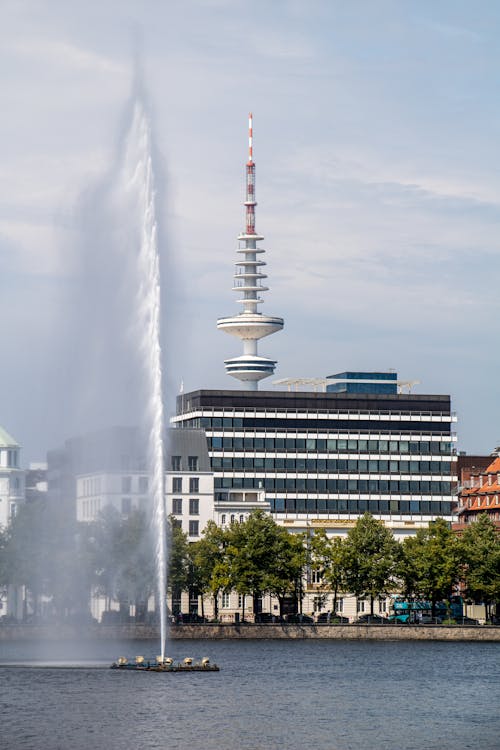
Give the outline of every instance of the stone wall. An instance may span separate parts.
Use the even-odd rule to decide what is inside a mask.
[[[243,625],[231,624],[223,624],[189,625],[170,626],[169,636],[172,640],[277,639],[391,640],[481,641],[493,641],[500,642],[500,627],[490,626],[394,625],[313,625],[247,624]],[[0,641],[11,641],[48,640],[53,641],[90,640],[124,640],[128,639],[151,640],[159,638],[158,628],[149,626],[133,625],[93,626],[80,628],[68,625],[51,626],[3,625],[0,629]]]

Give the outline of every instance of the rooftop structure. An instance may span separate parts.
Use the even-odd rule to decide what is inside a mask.
[[[284,322],[282,318],[264,315],[257,311],[257,306],[264,301],[258,294],[268,290],[268,287],[262,285],[262,281],[268,277],[261,270],[267,264],[261,259],[265,250],[257,245],[264,237],[258,234],[255,227],[255,208],[257,204],[255,190],[255,164],[253,160],[253,136],[252,113],[249,117],[249,157],[246,166],[246,196],[244,204],[246,208],[246,224],[244,232],[238,236],[239,246],[237,252],[243,256],[241,260],[236,261],[235,285],[232,289],[243,296],[238,300],[244,310],[235,316],[217,319],[218,328],[242,340],[243,344],[243,355],[225,360],[226,373],[245,383],[248,390],[257,390],[259,381],[273,374],[275,369],[276,361],[258,355],[258,340],[283,329]]]

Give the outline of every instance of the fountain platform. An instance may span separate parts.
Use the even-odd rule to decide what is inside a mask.
[[[147,660],[140,655],[130,662],[126,657],[121,657],[111,665],[111,669],[126,671],[155,672],[173,673],[182,672],[219,672],[221,668],[216,664],[212,664],[206,656],[198,663],[193,663],[192,658],[187,658],[180,662],[176,663],[169,657],[164,658],[158,657],[154,660]]]

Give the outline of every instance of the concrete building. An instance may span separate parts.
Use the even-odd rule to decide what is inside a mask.
[[[112,507],[125,517],[136,509],[150,510],[151,506],[147,460],[147,447],[137,427],[115,427],[67,440],[63,448],[48,453],[49,491],[51,499],[67,509],[78,522],[92,522],[106,507]],[[205,434],[201,431],[185,431],[167,430],[165,442],[165,508],[167,515],[173,514],[191,541],[195,541],[200,535],[208,520],[215,517],[213,477],[210,467]]]
[[[0,527],[7,528],[15,515],[17,510],[18,504],[23,501],[25,496],[24,483],[24,472],[21,468],[20,461],[20,457],[21,447],[14,438],[12,438],[6,430],[0,427]]]
[[[294,531],[320,526],[334,533],[347,528],[365,511],[369,511],[402,537],[439,516],[451,521],[456,477],[455,435],[452,428],[456,418],[451,412],[449,396],[430,395],[333,392],[262,392],[201,390],[181,395],[177,400],[177,413],[172,421],[177,428],[206,430],[211,469],[214,474],[215,501],[221,504],[235,492],[263,490],[275,519]]]

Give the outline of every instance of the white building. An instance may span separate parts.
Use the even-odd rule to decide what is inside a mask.
[[[20,445],[0,426],[0,527],[4,528],[8,527],[12,519],[16,513],[18,504],[24,500],[24,472],[20,467]]]

